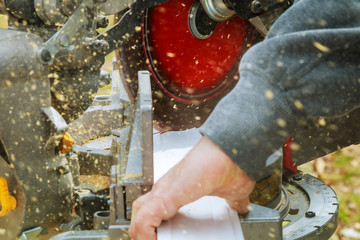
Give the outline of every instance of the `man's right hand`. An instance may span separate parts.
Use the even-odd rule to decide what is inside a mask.
[[[132,239],[141,240],[156,240],[156,228],[159,227],[163,220],[168,220],[176,214],[181,207],[202,197],[208,195],[218,196],[224,198],[228,202],[229,206],[241,213],[247,212],[249,204],[249,196],[256,182],[250,178],[214,143],[208,138],[205,135],[200,142],[193,148],[185,158],[160,179],[155,184],[150,192],[137,199],[133,205],[133,214],[131,224],[129,231]]]

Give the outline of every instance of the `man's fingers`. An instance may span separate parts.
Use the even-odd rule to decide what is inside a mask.
[[[146,202],[149,201],[149,197],[150,199],[149,193],[147,193],[134,201],[132,207],[131,226],[130,224],[129,233],[131,239],[136,240],[149,239],[154,240],[156,239],[156,235],[155,228],[152,224],[147,221],[152,218],[149,218],[151,217],[145,215],[151,215],[151,212],[146,211],[141,212],[137,214],[139,210],[143,207],[146,207]]]
[[[130,236],[132,240],[156,240],[156,228],[153,226],[146,225],[140,220],[141,221],[137,220],[135,222],[131,224],[129,231]]]
[[[140,208],[140,207],[144,208],[147,208],[146,203],[145,206],[141,206],[137,208],[135,213],[132,214],[132,218],[131,223],[129,230],[129,234],[132,240],[156,240],[156,229],[160,224],[161,223],[161,219],[154,217],[154,214],[150,211],[152,210],[144,210],[137,212]]]
[[[146,194],[138,198],[133,202],[132,206],[132,210],[131,219],[134,219],[136,215],[137,212],[143,204],[148,198],[148,194],[150,193],[146,193]]]
[[[255,185],[255,181],[250,178],[245,172],[241,170],[238,166],[234,165],[228,174],[230,177],[225,183],[225,184],[216,189],[211,195],[217,196],[226,199],[229,206],[240,213],[248,213],[250,204],[249,196],[253,189]]]
[[[140,223],[135,223],[135,225],[132,224],[129,230],[129,233],[132,240],[156,240],[156,235],[155,228],[154,228],[151,226],[145,226],[139,222]]]
[[[247,213],[250,209],[250,202],[248,197],[245,198],[240,200],[226,200],[229,206],[233,209],[242,214],[245,213]]]
[[[156,240],[156,228],[160,226],[162,220],[166,220],[170,218],[175,215],[178,209],[169,200],[166,205],[164,199],[158,196],[153,192],[149,192],[136,200],[133,204],[131,223],[129,230],[130,238],[137,240]]]

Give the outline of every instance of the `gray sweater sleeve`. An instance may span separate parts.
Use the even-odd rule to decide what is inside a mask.
[[[225,98],[221,100],[200,131],[218,145],[254,180],[259,180],[269,175],[265,163],[267,158],[282,146],[288,136],[295,136],[295,159],[299,164],[358,141],[360,137],[356,128],[360,120],[360,2],[355,0],[342,1],[334,0],[302,0],[297,2],[276,21],[264,41],[254,46],[244,55],[239,67],[240,80],[236,87]]]

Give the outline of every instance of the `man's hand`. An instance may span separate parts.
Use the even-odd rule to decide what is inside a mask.
[[[202,197],[207,195],[211,195],[225,198],[230,207],[242,213],[248,212],[249,196],[256,182],[250,178],[214,143],[208,138],[205,135],[200,142],[189,152],[187,156],[160,179],[156,183],[151,191],[136,200],[133,205],[133,214],[131,224],[129,231],[132,239],[141,240],[156,240],[156,228],[161,225],[162,220],[167,220],[174,216],[181,207]]]

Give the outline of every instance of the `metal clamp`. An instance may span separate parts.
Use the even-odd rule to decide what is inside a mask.
[[[236,0],[226,0],[225,3],[231,7],[241,18],[245,19],[249,19],[263,14],[269,11],[277,8],[286,7],[290,6],[294,0],[244,0],[240,1]]]
[[[228,7],[224,2],[223,0],[200,0],[201,4],[206,12],[210,18],[216,21],[226,21],[233,17],[236,14],[234,10],[229,8]]]
[[[278,207],[274,209],[252,204],[251,205],[249,213],[245,215],[239,215],[241,225],[245,239],[267,239],[290,240],[324,240],[329,239],[336,229],[338,220],[338,201],[334,192],[330,187],[326,185],[320,180],[310,175],[307,174],[303,175],[298,175],[292,180],[287,180],[283,185],[283,190],[282,199]],[[262,232],[257,230],[262,228]]]
[[[38,51],[38,58],[42,64],[52,64],[55,56],[60,50],[64,48],[69,50],[73,50],[75,48],[73,44],[76,39],[76,35],[82,30],[86,29],[90,30],[94,26],[95,6],[95,0],[84,0],[78,8],[61,29],[57,32],[48,40],[45,43]]]
[[[148,0],[144,1],[142,0],[138,0],[133,3],[130,9],[123,14],[118,22],[109,29],[98,36],[97,39],[106,40],[109,44],[109,48],[107,51],[108,54],[116,49],[132,35],[136,32],[136,27],[141,27],[143,14],[144,10],[169,1],[170,0]]]

